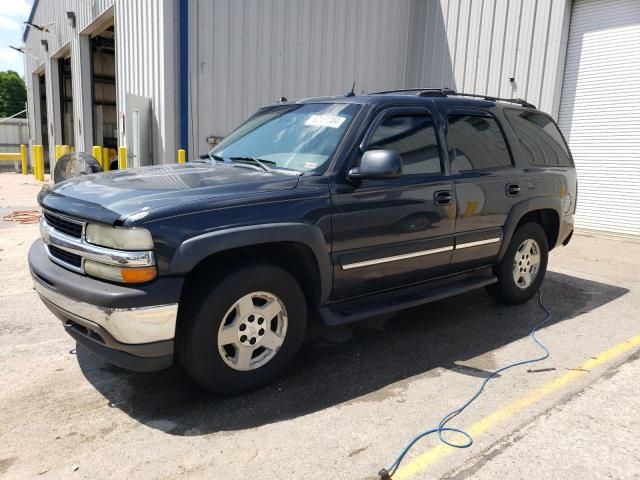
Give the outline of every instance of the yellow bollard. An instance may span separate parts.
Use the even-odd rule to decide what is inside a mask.
[[[178,163],[185,163],[186,161],[186,151],[183,149],[179,149],[178,152]]]
[[[58,161],[62,155],[62,146],[60,145],[55,145],[55,160]]]
[[[35,145],[34,148],[35,170],[36,174],[36,180],[44,181],[44,166],[43,145]]]
[[[21,146],[20,144],[21,162],[21,170],[23,175],[27,175],[28,166],[27,153],[27,149],[26,145],[22,144]]]
[[[98,162],[102,167],[104,171],[104,166],[102,162],[103,157],[102,152],[102,147],[98,146],[93,146],[92,149],[92,154],[93,156]]]
[[[32,144],[31,149],[31,168],[33,168],[33,177],[37,179],[38,177],[36,173],[36,146]]]
[[[37,147],[36,149],[37,145],[33,145],[32,148],[32,168],[33,174],[35,179],[38,180],[39,177],[37,169],[38,167],[36,160],[37,153],[36,155]]]
[[[127,154],[125,145],[118,148],[118,167],[121,171],[122,170],[127,168]]]
[[[62,155],[65,155],[71,153],[69,145],[62,145],[61,148]]]
[[[103,170],[106,172],[110,171],[110,149],[106,147],[102,149],[102,160]]]
[[[38,149],[38,155],[39,171],[40,181],[44,181],[45,179],[45,170],[44,157],[44,153],[43,146],[39,144]]]

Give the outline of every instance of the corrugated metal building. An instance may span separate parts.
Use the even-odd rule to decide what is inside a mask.
[[[23,118],[0,118],[0,152],[9,152],[13,153],[20,150],[20,145],[28,143],[28,129],[27,120]]]
[[[110,146],[127,145],[131,165],[174,162],[177,148],[187,148],[190,158],[206,152],[214,138],[223,136],[258,107],[284,96],[290,99],[346,92],[356,80],[357,91],[420,86],[447,86],[463,92],[525,98],[557,118],[573,150],[580,177],[579,226],[640,235],[640,217],[632,209],[640,198],[638,91],[639,67],[640,2],[627,0],[115,0],[36,0],[30,21],[34,25],[25,32],[26,79],[28,86],[31,142],[47,145],[51,153],[55,144],[69,143],[84,151],[96,143]],[[606,119],[602,116],[603,86],[615,85],[620,104],[608,104]],[[601,192],[617,190],[621,193],[608,197],[614,204],[602,202]]]

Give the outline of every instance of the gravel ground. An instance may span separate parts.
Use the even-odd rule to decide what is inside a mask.
[[[539,352],[527,337],[530,328],[544,317],[535,301],[516,307],[496,305],[482,290],[353,326],[315,331],[287,375],[269,387],[237,397],[216,398],[201,390],[177,368],[151,374],[134,374],[109,365],[77,346],[33,292],[26,262],[27,248],[38,235],[37,225],[20,225],[0,220],[0,451],[0,478],[35,478],[342,479],[364,479],[389,463],[412,434],[436,423],[443,414],[465,401],[491,369]],[[472,449],[447,451],[413,470],[413,478],[467,478],[552,479],[640,478],[637,411],[640,394],[640,362],[630,347],[553,392],[508,415],[476,438]],[[582,234],[574,236],[570,246],[553,251],[543,292],[555,319],[538,334],[553,354],[539,366],[504,372],[477,402],[454,421],[456,426],[467,427],[540,388],[603,351],[640,333],[640,277],[640,241]],[[35,197],[41,184],[21,175],[0,174],[0,212],[36,208]],[[438,451],[436,439],[424,439],[406,460],[408,465],[425,452]]]

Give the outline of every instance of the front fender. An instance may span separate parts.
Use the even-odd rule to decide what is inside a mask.
[[[322,231],[315,225],[300,223],[274,223],[238,227],[215,231],[196,236],[184,241],[173,256],[169,269],[169,275],[183,275],[189,273],[203,260],[211,255],[235,248],[279,242],[294,242],[302,244],[309,248],[315,257],[320,277],[320,283],[321,301],[329,297],[332,286],[332,271],[329,250]]]

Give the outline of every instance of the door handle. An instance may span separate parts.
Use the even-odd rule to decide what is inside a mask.
[[[507,184],[506,189],[506,195],[509,196],[515,196],[519,195],[521,191],[521,187],[519,185],[515,184]]]
[[[434,193],[434,203],[440,206],[444,206],[452,204],[453,200],[453,196],[452,191],[448,190],[443,191],[438,191]]]

